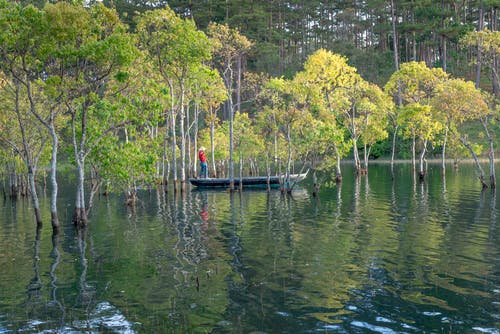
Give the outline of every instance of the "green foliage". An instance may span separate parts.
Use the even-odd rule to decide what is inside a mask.
[[[207,33],[211,40],[213,51],[214,61],[219,69],[225,69],[230,64],[239,56],[247,52],[251,48],[252,44],[249,40],[236,29],[232,29],[227,25],[213,23],[207,28]]]
[[[253,124],[247,113],[236,113],[234,121],[234,129],[235,155],[235,159],[244,158],[258,158],[262,157],[262,153],[265,145],[262,137],[260,137],[256,128]]]
[[[475,119],[489,113],[489,108],[481,92],[475,88],[474,83],[460,79],[449,79],[439,84],[436,88],[436,94],[431,102],[433,107],[445,123],[455,126],[460,124],[467,120]]]
[[[160,72],[167,80],[173,76],[178,79],[182,79],[202,62],[210,59],[210,44],[208,39],[202,31],[196,29],[194,22],[190,20],[184,20],[178,17],[170,8],[167,7],[161,10],[148,11],[137,17],[137,28],[140,46],[147,51]]]
[[[216,160],[224,160],[229,158],[229,142],[227,139],[229,136],[229,125],[227,121],[215,127],[214,140],[214,154]],[[210,148],[210,128],[203,128],[199,134],[200,138],[199,144],[204,146],[208,149]],[[211,154],[210,150],[207,150],[207,155]]]
[[[463,36],[460,40],[461,44],[466,47],[472,47],[477,48],[477,52],[481,54],[481,60],[482,64],[487,66],[493,70],[496,74],[496,80],[498,80],[498,74],[495,63],[497,58],[500,54],[500,31],[493,31],[486,29],[479,31],[472,31]]]
[[[443,124],[435,119],[432,114],[432,106],[415,103],[403,107],[398,119],[399,124],[403,127],[404,131],[403,132],[404,137],[408,139],[415,136],[423,140],[434,141],[443,128]]]
[[[108,186],[108,191],[113,191],[120,190],[125,191],[130,189],[134,189],[139,186],[150,185],[155,181],[156,173],[157,152],[155,152],[151,142],[145,134],[137,133],[133,133],[133,140],[126,142],[121,142],[118,137],[109,137],[100,147],[93,159],[98,166],[101,178]]]
[[[448,76],[445,72],[438,68],[429,69],[424,62],[410,62],[402,64],[400,70],[394,73],[391,77],[389,81],[385,86],[385,90],[390,96],[396,97],[399,89],[404,104],[417,103],[428,103],[433,96],[437,85],[441,82],[445,80]]]
[[[487,137],[480,125],[479,120],[498,132],[498,110],[493,110],[494,100],[475,88],[473,83],[460,79],[450,79],[452,75],[432,66],[445,60],[435,48],[446,40],[453,63],[465,75],[468,54],[453,46],[460,39],[462,46],[481,52],[483,65],[490,70],[499,53],[497,31],[470,32],[472,19],[464,23],[448,3],[397,3],[400,60],[408,60],[414,46],[418,61],[402,63],[399,70],[393,73],[390,14],[386,2],[347,3],[311,1],[291,4],[285,1],[227,1],[222,5],[169,1],[170,7],[158,8],[163,2],[130,2],[140,14],[136,14],[122,1],[115,2],[116,10],[99,3],[60,2],[32,5],[0,0],[0,102],[1,150],[5,159],[13,159],[12,146],[20,146],[20,136],[15,114],[15,88],[19,86],[19,105],[33,149],[48,138],[40,123],[52,121],[59,134],[63,134],[61,147],[73,149],[75,140],[82,156],[88,156],[106,180],[126,188],[137,182],[152,182],[153,170],[163,156],[163,145],[174,139],[169,131],[180,127],[172,122],[184,110],[199,110],[199,144],[210,148],[209,124],[215,126],[215,159],[228,159],[228,122],[220,122],[217,114],[225,101],[241,92],[242,109],[249,112],[235,114],[234,137],[236,158],[286,159],[289,150],[294,160],[308,158],[318,168],[329,169],[336,163],[335,154],[345,158],[354,144],[372,146],[372,155],[379,156],[388,150],[388,121],[401,126],[400,156],[404,156],[408,140],[414,137],[443,145],[445,129],[454,135],[469,135],[479,146]],[[461,154],[456,138],[449,138],[449,151],[454,156]],[[131,33],[119,17],[128,12],[127,22],[135,24],[135,33]],[[236,71],[239,60],[243,68],[241,91],[236,90],[239,75]],[[419,59],[425,50],[435,50],[435,59]],[[389,97],[396,101],[400,91],[403,105],[396,108]],[[373,83],[385,82],[390,75],[384,91]],[[246,69],[259,69],[265,72],[245,72]],[[71,137],[72,124],[76,138]]]

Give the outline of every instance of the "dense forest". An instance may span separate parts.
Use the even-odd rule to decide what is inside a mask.
[[[60,2],[0,0],[0,160],[4,177],[4,196],[31,195],[37,223],[41,224],[36,185],[47,171],[50,178],[52,226],[57,229],[57,172],[64,168],[76,169],[75,223],[84,225],[95,195],[100,192],[124,191],[130,204],[136,199],[138,186],[172,183],[175,191],[183,188],[188,178],[198,174],[196,152],[200,146],[208,147],[210,176],[234,178],[235,173],[257,175],[289,173],[295,164],[306,165],[321,173],[332,174],[339,183],[342,178],[340,164],[345,158],[353,161],[357,176],[367,174],[370,159],[384,157],[392,164],[395,159],[411,159],[415,171],[424,182],[428,156],[440,157],[444,174],[447,159],[471,158],[475,161],[482,187],[496,187],[494,164],[499,118],[498,58],[500,54],[499,0],[463,1],[299,1],[269,0],[147,1]],[[487,157],[489,170],[485,172],[478,159]]]

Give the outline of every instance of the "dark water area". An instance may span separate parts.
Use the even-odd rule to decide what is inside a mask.
[[[88,229],[76,231],[70,223],[73,206],[73,190],[62,184],[59,208],[63,231],[56,237],[51,236],[49,194],[40,196],[45,226],[37,233],[30,202],[23,200],[0,199],[0,333],[377,333],[500,333],[500,196],[489,190],[481,191],[472,165],[461,165],[457,172],[450,168],[444,180],[438,165],[431,165],[428,179],[422,183],[414,179],[410,165],[396,165],[394,181],[388,165],[373,165],[368,176],[355,180],[349,166],[343,166],[344,179],[340,187],[325,179],[318,197],[312,196],[310,178],[291,196],[284,196],[278,191],[248,191],[232,194],[222,191],[189,191],[184,194],[143,189],[136,208],[127,208],[121,195],[98,198],[92,211]]]

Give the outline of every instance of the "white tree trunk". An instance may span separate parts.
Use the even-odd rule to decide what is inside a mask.
[[[484,179],[484,171],[481,166],[478,160],[478,158],[472,147],[467,141],[466,137],[461,137],[460,139],[463,145],[468,149],[472,156],[478,170],[480,174],[479,177],[479,179],[483,188],[487,188],[487,186]]]
[[[216,177],[217,177],[217,172],[215,160],[214,140],[214,131],[215,125],[213,120],[212,119],[210,126],[210,133],[211,151],[211,159],[213,172],[213,176]]]
[[[29,185],[31,196],[33,206],[37,225],[41,227],[42,223],[41,215],[40,213],[39,202],[36,189],[35,182],[35,172],[31,165],[28,165],[28,177]]]
[[[421,179],[424,177],[426,169],[424,167],[426,151],[427,151],[427,140],[424,140],[423,147],[420,157],[419,162],[419,175]]]
[[[412,140],[412,165],[414,172],[416,168],[416,140],[415,135],[413,135]]]
[[[172,172],[173,176],[174,192],[177,188],[177,165],[176,148],[177,144],[176,139],[176,117],[175,112],[174,95],[173,88],[171,85],[171,107],[170,112],[171,130],[170,128],[171,134],[171,139],[172,161]]]
[[[485,131],[489,144],[489,148],[488,152],[490,172],[490,186],[492,189],[496,188],[496,179],[495,174],[494,159],[494,145],[492,136],[488,128],[488,120],[485,118],[481,118],[481,123]]]
[[[446,152],[447,140],[449,128],[448,124],[445,129],[444,140],[443,138],[442,156],[442,173],[445,174],[446,172]]]
[[[180,149],[181,155],[181,172],[180,179],[182,183],[185,183],[186,179],[186,151],[185,126],[185,116],[184,99],[184,95],[183,84],[181,84],[181,88],[180,109],[180,123],[179,127],[181,134],[180,132],[181,145]]]
[[[55,229],[59,228],[59,223],[57,209],[57,197],[58,193],[57,172],[57,165],[58,143],[58,137],[52,122],[50,128],[50,132],[52,139],[52,149],[50,167],[51,192],[51,219],[52,227]]]

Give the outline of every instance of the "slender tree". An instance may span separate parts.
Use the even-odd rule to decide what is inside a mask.
[[[314,104],[320,106],[319,110],[325,110],[332,118],[331,122],[342,122],[341,110],[347,100],[349,88],[354,87],[357,81],[360,77],[356,73],[356,69],[348,65],[346,58],[325,50],[319,50],[309,57],[304,65],[304,71],[297,74],[296,80],[300,81],[302,85],[307,87],[312,95]],[[336,159],[336,180],[340,181],[342,178],[340,166],[340,161],[345,151],[343,148],[345,144],[343,140],[339,142],[332,142],[333,147]],[[351,137],[358,139],[357,133],[351,133]],[[355,146],[355,158],[358,151]],[[339,101],[335,100],[340,97],[344,97]]]
[[[250,50],[252,43],[244,36],[240,34],[238,30],[229,28],[227,25],[211,24],[208,28],[208,34],[211,39],[213,46],[213,59],[215,66],[219,71],[226,87],[227,97],[225,105],[230,124],[229,139],[229,167],[230,189],[234,190],[234,162],[233,158],[234,128],[234,115],[235,109],[234,107],[233,96],[235,88],[235,66],[240,61],[242,56]]]
[[[175,190],[177,185],[177,150],[176,121],[178,116],[181,143],[180,152],[181,157],[180,180],[183,184],[186,180],[186,138],[185,134],[186,100],[187,85],[191,76],[196,73],[199,66],[210,58],[210,51],[209,41],[203,32],[197,30],[193,21],[179,18],[172,10],[168,8],[161,10],[147,11],[138,18],[137,23],[141,44],[148,52],[169,88],[170,96],[170,126],[172,145],[172,165]]]
[[[479,178],[483,187],[486,187],[484,172],[478,161],[477,155],[474,150],[467,137],[467,134],[460,131],[460,127],[464,122],[473,120],[484,117],[490,113],[488,106],[483,96],[479,90],[475,88],[474,83],[460,79],[449,79],[438,85],[436,95],[432,101],[432,105],[441,121],[444,126],[444,135],[442,149],[442,163],[443,173],[445,170],[445,160],[447,148],[448,136],[450,133],[455,137],[460,139],[462,143],[470,152],[478,168],[480,174]]]
[[[402,106],[417,104],[422,105],[429,105],[431,100],[435,93],[436,86],[447,78],[447,74],[439,68],[430,69],[424,62],[411,62],[401,64],[400,69],[393,74],[384,88],[389,95],[397,98],[401,95]],[[416,168],[415,159],[415,149],[416,145],[415,140],[417,133],[412,131],[412,164],[414,169]],[[413,124],[405,123],[407,124],[414,128]],[[408,119],[407,115],[402,117]],[[401,118],[398,114],[398,119]]]
[[[31,5],[24,7],[20,5],[1,1],[0,6],[0,68],[4,74],[4,87],[12,100],[11,117],[17,120],[17,125],[20,135],[20,142],[16,143],[7,136],[2,136],[4,141],[10,145],[26,164],[30,193],[38,227],[42,225],[42,220],[40,212],[36,187],[36,176],[38,162],[46,141],[46,136],[36,124],[36,119],[34,115],[37,105],[34,97],[39,93],[35,87],[35,81],[41,78],[44,67],[39,65],[44,49],[43,35],[46,24],[43,12]],[[54,228],[58,228],[58,221],[53,219],[52,223]]]
[[[75,44],[64,49],[65,60],[64,69],[68,74],[68,80],[65,88],[68,97],[65,103],[70,118],[71,140],[78,173],[75,212],[73,220],[75,224],[79,226],[86,225],[87,219],[85,192],[85,163],[87,157],[106,135],[118,129],[128,122],[117,113],[119,110],[113,108],[105,101],[107,96],[111,96],[125,84],[127,79],[126,69],[138,55],[131,36],[126,33],[125,27],[120,21],[115,11],[106,8],[101,4],[97,4],[87,9],[80,6],[80,14],[88,24],[81,31],[81,36],[75,40]]]

